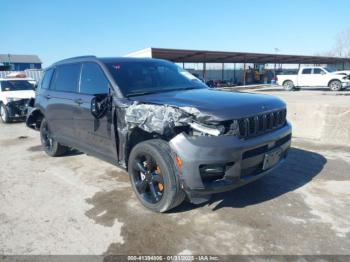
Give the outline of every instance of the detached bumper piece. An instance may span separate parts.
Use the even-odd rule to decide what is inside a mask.
[[[9,102],[6,104],[7,111],[10,118],[25,118],[27,113],[28,104],[30,99],[22,99],[20,100]]]

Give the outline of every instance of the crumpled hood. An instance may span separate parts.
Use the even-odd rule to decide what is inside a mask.
[[[343,71],[339,71],[331,72],[331,74],[336,75],[342,74],[349,75],[350,75],[350,70],[341,70]]]
[[[7,104],[7,98],[12,98],[27,99],[34,98],[35,96],[35,91],[31,90],[25,90],[21,91],[7,91],[1,92],[1,97],[5,104],[6,102]]]
[[[191,108],[197,109],[202,117],[209,116],[210,120],[222,121],[251,116],[272,110],[285,108],[285,103],[281,100],[273,96],[260,94],[236,92],[228,92],[212,89],[199,89],[195,90],[191,90],[168,92],[132,97],[132,100],[138,102],[164,105],[168,105],[181,108],[185,108],[187,112],[191,112]]]

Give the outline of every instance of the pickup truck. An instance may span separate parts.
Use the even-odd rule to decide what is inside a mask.
[[[35,102],[28,111],[26,126],[39,131],[44,151],[51,157],[62,156],[74,148],[128,170],[132,187],[137,197],[145,207],[157,212],[164,212],[177,206],[186,198],[193,203],[198,204],[208,201],[212,194],[231,190],[261,178],[275,168],[286,159],[291,143],[291,127],[286,118],[286,104],[278,98],[268,95],[222,91],[208,88],[205,84],[188,72],[168,61],[145,58],[99,58],[92,56],[64,59],[47,68],[36,92]]]
[[[331,91],[339,91],[344,88],[350,85],[350,76],[343,71],[341,71],[345,73],[340,73],[337,71],[324,67],[303,67],[299,69],[298,74],[277,75],[277,84],[283,86],[284,89],[290,91],[298,87],[329,87]]]

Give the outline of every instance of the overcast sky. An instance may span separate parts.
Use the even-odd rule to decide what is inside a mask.
[[[258,52],[274,53],[276,48],[280,49],[279,53],[311,55],[327,51],[333,47],[335,36],[340,32],[350,26],[350,1],[326,0],[315,0],[303,1],[299,0],[281,1],[266,0],[262,1],[204,0],[143,0],[106,1],[72,0],[47,1],[41,0],[0,0],[0,53],[23,54],[37,54],[43,61],[45,66],[64,58],[89,54],[100,56],[119,56],[135,50],[152,47]]]

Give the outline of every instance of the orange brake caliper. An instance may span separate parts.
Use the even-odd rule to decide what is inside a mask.
[[[164,185],[162,183],[158,183],[158,188],[160,192],[163,192],[164,188]],[[157,166],[155,173],[160,176],[161,176],[161,171],[159,166]]]

